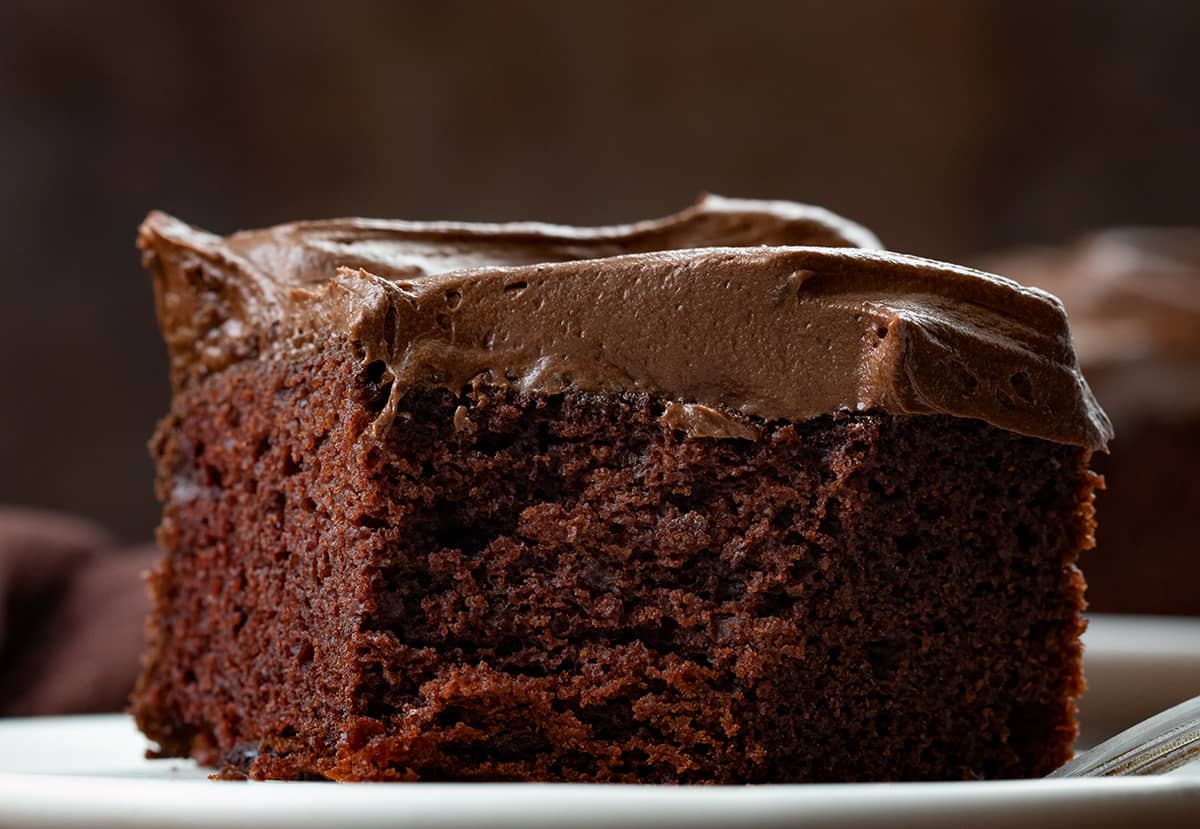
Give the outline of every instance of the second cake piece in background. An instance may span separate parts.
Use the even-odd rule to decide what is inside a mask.
[[[1025,249],[985,260],[986,265],[1025,284],[1058,294],[1066,306],[1082,368],[1119,433],[1118,451],[1099,460],[1098,469],[1106,479],[1108,490],[1099,497],[1104,518],[1097,535],[1097,548],[1086,556],[1083,567],[1087,579],[1089,608],[1095,611],[1200,615],[1200,558],[1196,552],[1196,520],[1200,513],[1200,478],[1194,472],[1200,464],[1200,229],[1130,228],[1093,233],[1060,248]]]
[[[352,780],[550,780],[723,783],[988,778],[1042,775],[1070,757],[1080,676],[1082,581],[1074,562],[1093,540],[1091,455],[1111,432],[1080,374],[1060,304],[1048,295],[967,269],[853,246],[874,244],[870,234],[823,211],[797,205],[711,199],[665,220],[601,229],[348,220],[302,223],[221,238],[153,213],[140,236],[171,358],[175,399],[154,443],[164,515],[160,539],[169,554],[153,575],[152,641],[132,705],[140,726],[164,752],[258,777]]]

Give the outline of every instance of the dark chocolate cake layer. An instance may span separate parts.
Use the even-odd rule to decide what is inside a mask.
[[[139,723],[167,751],[267,777],[735,782],[989,778],[1040,775],[1069,758],[1079,677],[1082,581],[1072,564],[1091,539],[1091,481],[1085,449],[1015,435],[970,419],[866,414],[762,426],[759,439],[690,439],[664,416],[665,403],[640,394],[600,397],[590,393],[532,394],[480,385],[455,395],[440,389],[415,389],[403,397],[406,414],[377,436],[368,427],[390,393],[375,366],[332,348],[304,363],[237,366],[183,397],[178,419],[167,421],[157,443],[167,509],[162,541],[176,553],[155,575],[157,645],[134,698]]]
[[[1061,307],[1051,296],[967,269],[876,251],[814,246],[873,243],[865,231],[803,206],[712,199],[667,220],[595,231],[535,225],[475,226],[345,220],[284,226],[220,239],[154,214],[141,235],[172,360],[175,400],[155,442],[167,556],[152,578],[151,644],[131,708],[163,752],[266,778],[731,782],[1007,777],[1042,774],[1069,756],[1078,692],[1083,582],[1073,564],[1093,538],[1091,454],[1111,433],[1078,369]]]

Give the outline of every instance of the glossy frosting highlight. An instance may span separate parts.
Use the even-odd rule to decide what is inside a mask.
[[[694,437],[757,438],[759,420],[801,420],[850,410],[980,418],[1010,431],[1095,449],[1104,447],[1112,430],[1080,374],[1062,308],[1053,297],[977,271],[881,251],[868,231],[819,209],[785,203],[708,198],[680,213],[657,221],[607,228],[584,229],[535,224],[487,225],[349,220],[298,223],[220,238],[160,214],[148,216],[139,239],[154,277],[176,385],[184,386],[236,359],[317,345],[333,336],[350,336],[362,347],[365,361],[382,361],[394,383],[386,417],[395,416],[408,389],[431,382],[458,391],[480,374],[531,391],[553,392],[570,387],[606,392],[645,391],[669,400],[663,421]]]

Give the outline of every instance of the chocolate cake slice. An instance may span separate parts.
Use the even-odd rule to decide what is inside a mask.
[[[989,266],[1023,283],[1046,289],[1061,297],[1071,321],[1081,366],[1120,434],[1120,450],[1097,460],[1108,487],[1101,499],[1105,521],[1097,536],[1097,548],[1086,559],[1089,607],[1092,611],[1200,615],[1200,558],[1196,553],[1196,519],[1200,514],[1200,479],[1193,472],[1200,464],[1200,228],[1115,228],[1088,234],[1060,247],[1022,249],[989,258]]]
[[[166,558],[152,575],[151,642],[131,708],[160,751],[256,778],[359,780],[509,780],[738,783],[993,778],[1042,775],[1070,756],[1080,675],[1082,580],[1074,565],[1093,535],[1091,455],[1111,434],[1079,371],[1061,306],[1050,296],[980,272],[879,251],[868,232],[812,207],[710,198],[666,220],[603,229],[346,220],[295,224],[220,238],[152,213],[140,234],[173,367],[174,402],[154,441]]]

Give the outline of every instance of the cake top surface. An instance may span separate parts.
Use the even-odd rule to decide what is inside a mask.
[[[1115,413],[1195,411],[1200,408],[1200,228],[1113,228],[1084,235],[1061,247],[1032,247],[990,257],[985,264],[1023,283],[1044,289],[1061,297],[1068,313],[1080,363],[1095,383],[1104,406]]]
[[[408,389],[431,382],[457,391],[480,375],[530,391],[646,391],[670,401],[663,418],[695,437],[754,437],[746,418],[801,420],[850,410],[974,417],[1015,432],[1098,450],[1111,438],[1111,427],[1080,373],[1061,304],[1052,296],[979,271],[883,251],[869,231],[819,208],[789,203],[709,198],[679,213],[656,221],[601,228],[577,228],[531,223],[507,224],[425,223],[352,219],[294,223],[220,238],[155,212],[142,225],[139,243],[156,282],[160,322],[170,351],[174,384],[180,389],[238,360],[314,347],[334,336],[349,336],[367,361],[382,361],[393,387],[385,417],[395,416]]]

